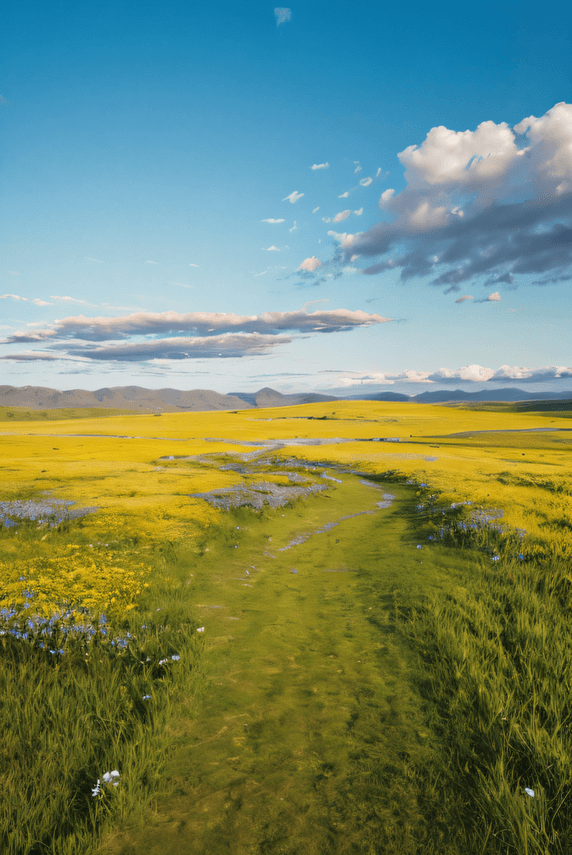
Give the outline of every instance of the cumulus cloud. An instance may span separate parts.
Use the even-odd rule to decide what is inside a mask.
[[[281,223],[285,222],[285,219],[281,218],[276,218],[278,219],[272,218],[269,218],[261,220],[261,222],[272,223]]]
[[[265,249],[263,247],[263,251],[279,251],[281,250],[277,247],[273,245]]]
[[[365,187],[369,186],[373,181],[373,177],[368,177],[359,180],[359,184],[364,187]]]
[[[427,377],[433,381],[442,381],[461,380],[477,382],[482,382],[487,381],[494,376],[494,370],[490,368],[486,368],[476,364],[472,364],[458,369],[447,369],[443,368]]]
[[[347,209],[343,211],[336,214],[334,218],[333,217],[333,222],[336,223],[340,222],[348,218],[351,214],[351,210]]]
[[[282,8],[278,7],[274,9],[274,14],[276,18],[276,25],[277,27],[291,20],[291,8]]]
[[[504,365],[497,369],[493,369],[476,364],[472,364],[460,368],[452,369],[443,368],[434,372],[410,369],[402,372],[387,372],[377,371],[366,373],[348,371],[344,372],[329,371],[325,372],[339,374],[339,386],[346,387],[368,385],[421,384],[445,386],[466,383],[490,384],[515,381],[532,384],[560,380],[572,381],[572,367],[552,366],[531,369],[525,367]]]
[[[311,170],[317,170],[328,169],[329,167],[329,162],[319,164],[315,164],[310,167]]]
[[[338,196],[338,198],[347,198],[349,195],[349,191],[346,191]]]
[[[551,381],[562,379],[567,380],[572,380],[572,367],[552,366],[531,369],[525,367],[504,365],[497,369],[488,368],[478,365],[471,365],[452,370],[448,369],[442,369],[428,376],[433,382],[448,383],[463,380],[474,382],[504,383],[508,381],[517,381],[521,383],[535,383]]]
[[[297,270],[300,271],[302,270],[312,272],[322,265],[317,257],[313,256],[308,258],[307,258],[302,262]]]
[[[343,372],[339,379],[339,383],[341,387],[348,387],[368,385],[376,386],[381,385],[393,385],[397,382],[410,383],[432,383],[429,379],[429,372],[423,372],[412,370],[407,370],[399,373],[383,372],[370,372],[366,373],[354,372]]]
[[[354,211],[354,214],[360,216],[364,213],[363,212],[364,208],[362,207],[359,209]]]
[[[347,233],[338,233],[330,229],[327,234],[339,243],[341,248],[347,253],[361,233],[355,235]],[[359,257],[359,253],[352,253],[350,259]],[[388,262],[388,266],[392,266],[390,262]]]
[[[304,196],[304,193],[298,193],[298,191],[293,191],[293,192],[283,199],[282,201],[288,201],[293,204],[297,201]]]
[[[547,284],[572,278],[572,105],[560,102],[541,117],[530,116],[512,128],[505,122],[484,121],[475,130],[455,131],[442,126],[433,128],[421,145],[411,145],[397,155],[405,169],[406,188],[402,191],[387,190],[381,195],[380,206],[393,220],[381,222],[345,243],[366,258],[380,257],[384,259],[367,267],[363,273],[374,274],[388,269],[389,261],[400,270],[403,281],[416,277],[428,278],[432,284],[458,291],[461,284],[481,277],[515,286],[522,275],[535,275],[534,284]]]
[[[395,193],[395,189],[386,189],[381,195],[379,202],[379,208],[383,209],[388,206],[393,197]]]

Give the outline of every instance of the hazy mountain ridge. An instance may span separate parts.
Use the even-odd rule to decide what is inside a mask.
[[[415,396],[391,392],[373,393],[361,395],[332,396],[315,393],[284,394],[266,387],[255,393],[238,392],[223,394],[208,390],[180,390],[169,388],[154,390],[136,386],[106,387],[93,391],[78,389],[60,391],[54,388],[31,386],[17,387],[5,385],[0,387],[0,407],[19,407],[31,409],[82,408],[106,408],[127,409],[140,412],[180,412],[218,410],[232,410],[286,406],[341,400],[359,400],[428,403],[467,402],[509,402],[543,400],[561,400],[572,399],[572,391],[535,393],[526,392],[516,388],[509,388],[472,392],[460,390],[438,390],[425,392]]]

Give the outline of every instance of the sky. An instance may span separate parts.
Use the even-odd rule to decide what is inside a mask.
[[[513,2],[468,4],[305,0],[286,8],[263,2],[199,4],[167,0],[160,4],[130,0],[7,0],[4,8],[0,71],[0,384],[64,389],[127,386],[249,392],[268,386],[284,393],[312,391],[337,395],[515,387],[534,392],[572,390],[572,17],[567,3],[557,0],[547,8]]]

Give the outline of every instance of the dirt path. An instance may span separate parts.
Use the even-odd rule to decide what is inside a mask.
[[[157,812],[143,831],[130,831],[105,852],[188,855],[232,855],[413,852],[424,825],[418,816],[417,791],[412,781],[411,762],[423,758],[429,740],[411,681],[412,657],[395,631],[392,613],[394,590],[413,590],[423,585],[423,559],[430,555],[411,541],[399,506],[408,494],[404,488],[391,489],[397,499],[388,507],[387,490],[345,474],[330,490],[260,520],[244,509],[229,514],[226,534],[189,568],[191,586],[207,640],[207,682],[201,703],[180,716],[177,746],[168,770],[172,795],[158,802]]]

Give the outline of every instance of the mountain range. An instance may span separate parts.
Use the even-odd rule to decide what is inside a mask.
[[[0,407],[19,407],[31,409],[82,408],[108,408],[146,412],[181,412],[215,410],[232,410],[286,406],[342,400],[359,400],[428,403],[481,402],[511,402],[572,400],[572,391],[535,393],[526,392],[516,388],[507,388],[474,392],[439,390],[425,392],[414,396],[389,392],[355,395],[331,396],[313,393],[284,394],[269,388],[264,388],[255,393],[236,392],[223,394],[208,390],[195,390],[185,391],[168,388],[155,390],[134,386],[104,388],[94,391],[77,389],[62,391],[50,388],[33,386],[16,387],[0,385]]]

